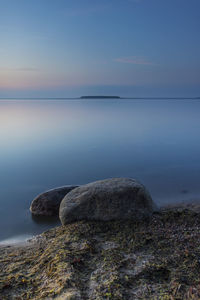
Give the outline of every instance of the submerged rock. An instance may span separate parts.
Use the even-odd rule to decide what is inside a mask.
[[[61,202],[65,195],[78,186],[72,186],[68,185],[70,186],[65,186],[50,190],[43,193],[37,196],[32,202],[30,208],[30,210],[33,215],[42,216],[58,216],[59,212],[59,207]]]
[[[139,220],[150,216],[153,212],[155,208],[155,205],[152,200],[150,195],[143,185],[133,179],[127,178],[113,178],[111,179],[101,180],[84,185],[73,190],[64,197],[60,205],[59,216],[63,225],[79,220],[99,220],[104,221],[126,219],[130,219]]]

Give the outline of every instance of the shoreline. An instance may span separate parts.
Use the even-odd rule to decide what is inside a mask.
[[[199,268],[200,251],[198,242],[200,238],[200,204],[192,205],[183,206],[175,207],[163,207],[159,212],[155,213],[151,220],[143,222],[123,221],[97,222],[85,222],[81,221],[64,226],[58,226],[43,233],[23,245],[7,246],[0,247],[0,291],[2,300],[13,299],[67,299],[131,299],[144,299],[148,298],[155,299],[200,299],[198,286],[200,281]]]
[[[31,234],[33,235],[27,234],[17,235],[11,236],[13,237],[6,238],[0,241],[0,248],[4,247],[8,247],[23,246],[34,240],[38,240],[36,239],[41,236],[43,233],[48,231],[56,227],[58,227],[62,225],[60,224],[50,228],[39,234]],[[200,213],[200,200],[196,200],[192,202],[191,200],[187,200],[189,201],[184,201],[173,204],[168,204],[161,206],[159,206],[159,210],[163,210],[170,209],[177,210],[188,209],[198,213]],[[25,236],[24,237],[24,238],[21,237]]]

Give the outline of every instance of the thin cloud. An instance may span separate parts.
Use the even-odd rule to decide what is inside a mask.
[[[139,3],[143,1],[141,0],[128,0],[128,2],[135,3]]]
[[[38,68],[30,67],[19,67],[17,68],[0,68],[0,71],[13,72],[36,72],[40,70]]]
[[[32,40],[47,41],[51,40],[51,38],[46,36],[40,35],[33,35],[30,37]]]
[[[39,70],[38,68],[30,67],[24,67],[20,68],[16,68],[16,71],[29,72],[35,72]]]
[[[123,57],[114,59],[115,62],[124,63],[130,64],[141,65],[156,65],[153,62],[149,61],[142,57],[131,56],[129,57]]]
[[[87,7],[81,7],[67,10],[64,14],[65,14],[65,16],[77,17],[78,16],[85,16],[92,15],[94,14],[103,12],[109,8],[111,6],[108,4],[106,5],[99,5]]]

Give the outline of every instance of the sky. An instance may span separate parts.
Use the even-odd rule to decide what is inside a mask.
[[[84,95],[114,95],[140,97],[147,96],[178,96],[191,97],[200,96],[200,0],[194,0],[0,0],[0,97],[74,97]]]

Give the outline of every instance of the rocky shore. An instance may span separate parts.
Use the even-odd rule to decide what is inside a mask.
[[[86,222],[82,221],[52,229],[44,233],[34,240],[29,242],[26,246],[0,247],[0,294],[2,300],[21,299],[114,299],[200,299],[200,249],[199,245],[200,235],[200,213],[187,209],[167,209],[153,215],[151,221],[145,222],[118,221],[104,222]]]
[[[84,300],[113,299],[161,299],[165,300],[184,299],[200,299],[200,248],[199,244],[200,236],[200,211],[197,206],[191,205],[185,206],[163,208],[154,212],[150,218],[112,220],[108,221],[86,220],[81,220],[54,228],[42,234],[24,245],[0,247],[0,300],[6,300],[33,299],[37,300],[42,299]],[[70,198],[75,194],[71,192]]]

